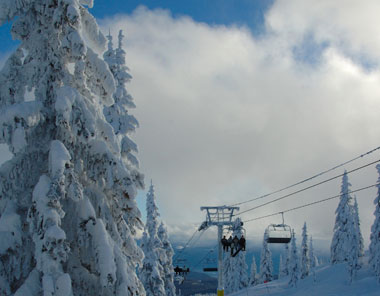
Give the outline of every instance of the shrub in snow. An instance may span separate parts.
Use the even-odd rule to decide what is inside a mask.
[[[225,260],[230,261],[224,265],[225,268],[224,273],[225,277],[224,278],[224,287],[226,293],[231,293],[242,289],[247,287],[249,282],[248,275],[248,267],[246,263],[246,251],[241,251],[234,257],[230,256],[228,252],[224,254],[226,258]],[[239,239],[243,234],[244,236],[241,219],[237,218],[234,223],[232,227],[233,232],[232,236],[235,237],[235,234]]]
[[[302,230],[302,234],[301,253],[301,277],[302,279],[308,276],[310,271],[310,256],[309,252],[308,239],[306,222],[305,222]]]
[[[375,214],[375,220],[371,228],[370,243],[369,250],[370,252],[369,263],[378,279],[380,283],[380,185],[377,185],[377,195],[374,201],[375,207],[374,216]],[[380,163],[376,167],[379,175],[378,182],[380,184]]]
[[[300,277],[300,270],[298,253],[296,243],[295,234],[293,229],[292,234],[291,245],[290,254],[289,275],[289,280],[288,285],[291,287],[296,287],[298,281]]]
[[[144,294],[144,289],[135,272],[136,265],[140,263],[143,256],[134,239],[136,228],[143,227],[135,200],[137,189],[143,188],[143,178],[137,169],[136,162],[122,153],[132,150],[133,144],[124,149],[124,143],[130,143],[127,133],[118,132],[110,123],[118,120],[117,115],[104,116],[103,110],[117,103],[115,98],[121,83],[115,80],[107,65],[101,57],[107,42],[85,6],[92,6],[92,0],[54,0],[14,1],[6,0],[0,2],[0,24],[12,20],[12,36],[21,41],[18,49],[11,55],[0,74],[0,144],[7,144],[15,157],[0,167],[0,230],[2,237],[0,244],[0,295],[115,295]],[[35,101],[26,101],[28,92],[33,92]]]
[[[261,253],[260,264],[260,273],[259,277],[260,279],[260,283],[268,282],[273,280],[273,267],[271,251],[269,249],[267,241],[268,235],[267,229],[264,234],[263,240],[263,244]]]
[[[334,264],[343,262],[348,260],[352,247],[351,245],[353,241],[352,237],[354,229],[353,229],[355,222],[354,222],[352,205],[351,204],[352,198],[350,193],[350,189],[351,185],[348,181],[347,174],[345,170],[342,180],[340,201],[336,210],[336,217],[333,237],[330,249],[331,251],[331,263]]]

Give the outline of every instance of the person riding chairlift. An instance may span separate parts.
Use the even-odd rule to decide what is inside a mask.
[[[234,251],[238,249],[239,247],[239,240],[237,236],[235,235],[232,241],[231,248],[231,255],[233,255]]]
[[[242,235],[239,241],[239,246],[241,250],[245,251],[246,247],[246,241],[243,235]]]

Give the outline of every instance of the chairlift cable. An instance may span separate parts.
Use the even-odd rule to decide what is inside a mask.
[[[349,160],[317,174],[305,179],[298,182],[271,192],[251,199],[233,204],[230,206],[237,206],[255,201],[256,200],[264,198],[283,191],[291,188],[309,181],[325,174],[332,171],[344,166],[359,159],[369,155],[378,150],[380,150],[380,146],[379,146],[350,160]]]
[[[197,229],[186,243],[179,253],[173,258],[173,261],[180,259],[179,258],[188,246],[193,238],[194,238],[198,231]],[[204,232],[203,230],[202,232]]]
[[[340,197],[347,193],[342,193],[344,194],[341,194],[330,197],[320,200],[306,204],[292,208],[278,212],[262,216],[255,218],[249,219],[242,222],[246,223],[262,219],[278,215],[284,213],[296,210],[310,206],[321,203]],[[347,192],[350,193],[354,193],[375,187],[380,185],[380,182],[364,187],[354,190]]]
[[[236,214],[232,215],[235,216],[241,215],[248,212],[249,212],[267,205],[273,203],[291,196],[305,191],[307,190],[323,184],[331,181],[341,177],[345,174],[343,173],[322,181],[309,186],[293,192],[280,197],[275,199],[259,205],[240,212]],[[377,160],[357,168],[351,170],[346,172],[346,174],[349,174],[354,172],[372,165],[378,162],[380,162],[380,159]]]
[[[204,260],[210,255],[208,254],[210,254],[215,250],[218,245],[218,243],[215,247],[214,245],[214,248],[209,250],[203,258],[202,256],[202,258],[197,264],[193,266],[193,270],[194,269],[200,265],[203,261]]]

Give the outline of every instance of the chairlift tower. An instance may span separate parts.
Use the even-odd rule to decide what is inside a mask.
[[[233,224],[232,218],[235,210],[238,211],[240,207],[224,206],[205,206],[200,208],[202,212],[204,209],[207,213],[206,217],[206,221],[202,223],[198,230],[204,230],[211,226],[218,226],[218,283],[217,296],[224,296],[223,271],[223,257],[221,241],[223,233],[223,226],[232,226]]]

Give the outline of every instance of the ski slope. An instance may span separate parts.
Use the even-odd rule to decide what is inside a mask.
[[[228,295],[235,296],[244,296],[251,295],[258,296],[262,295],[271,296],[306,296],[337,296],[341,295],[348,296],[356,296],[360,295],[371,296],[380,296],[380,285],[377,280],[370,271],[368,265],[365,265],[358,271],[356,279],[350,284],[346,266],[346,264],[339,264],[332,266],[328,264],[316,268],[315,282],[312,275],[302,280],[299,280],[297,287],[293,288],[288,287],[288,277],[265,284],[258,285],[254,287],[242,290]]]

